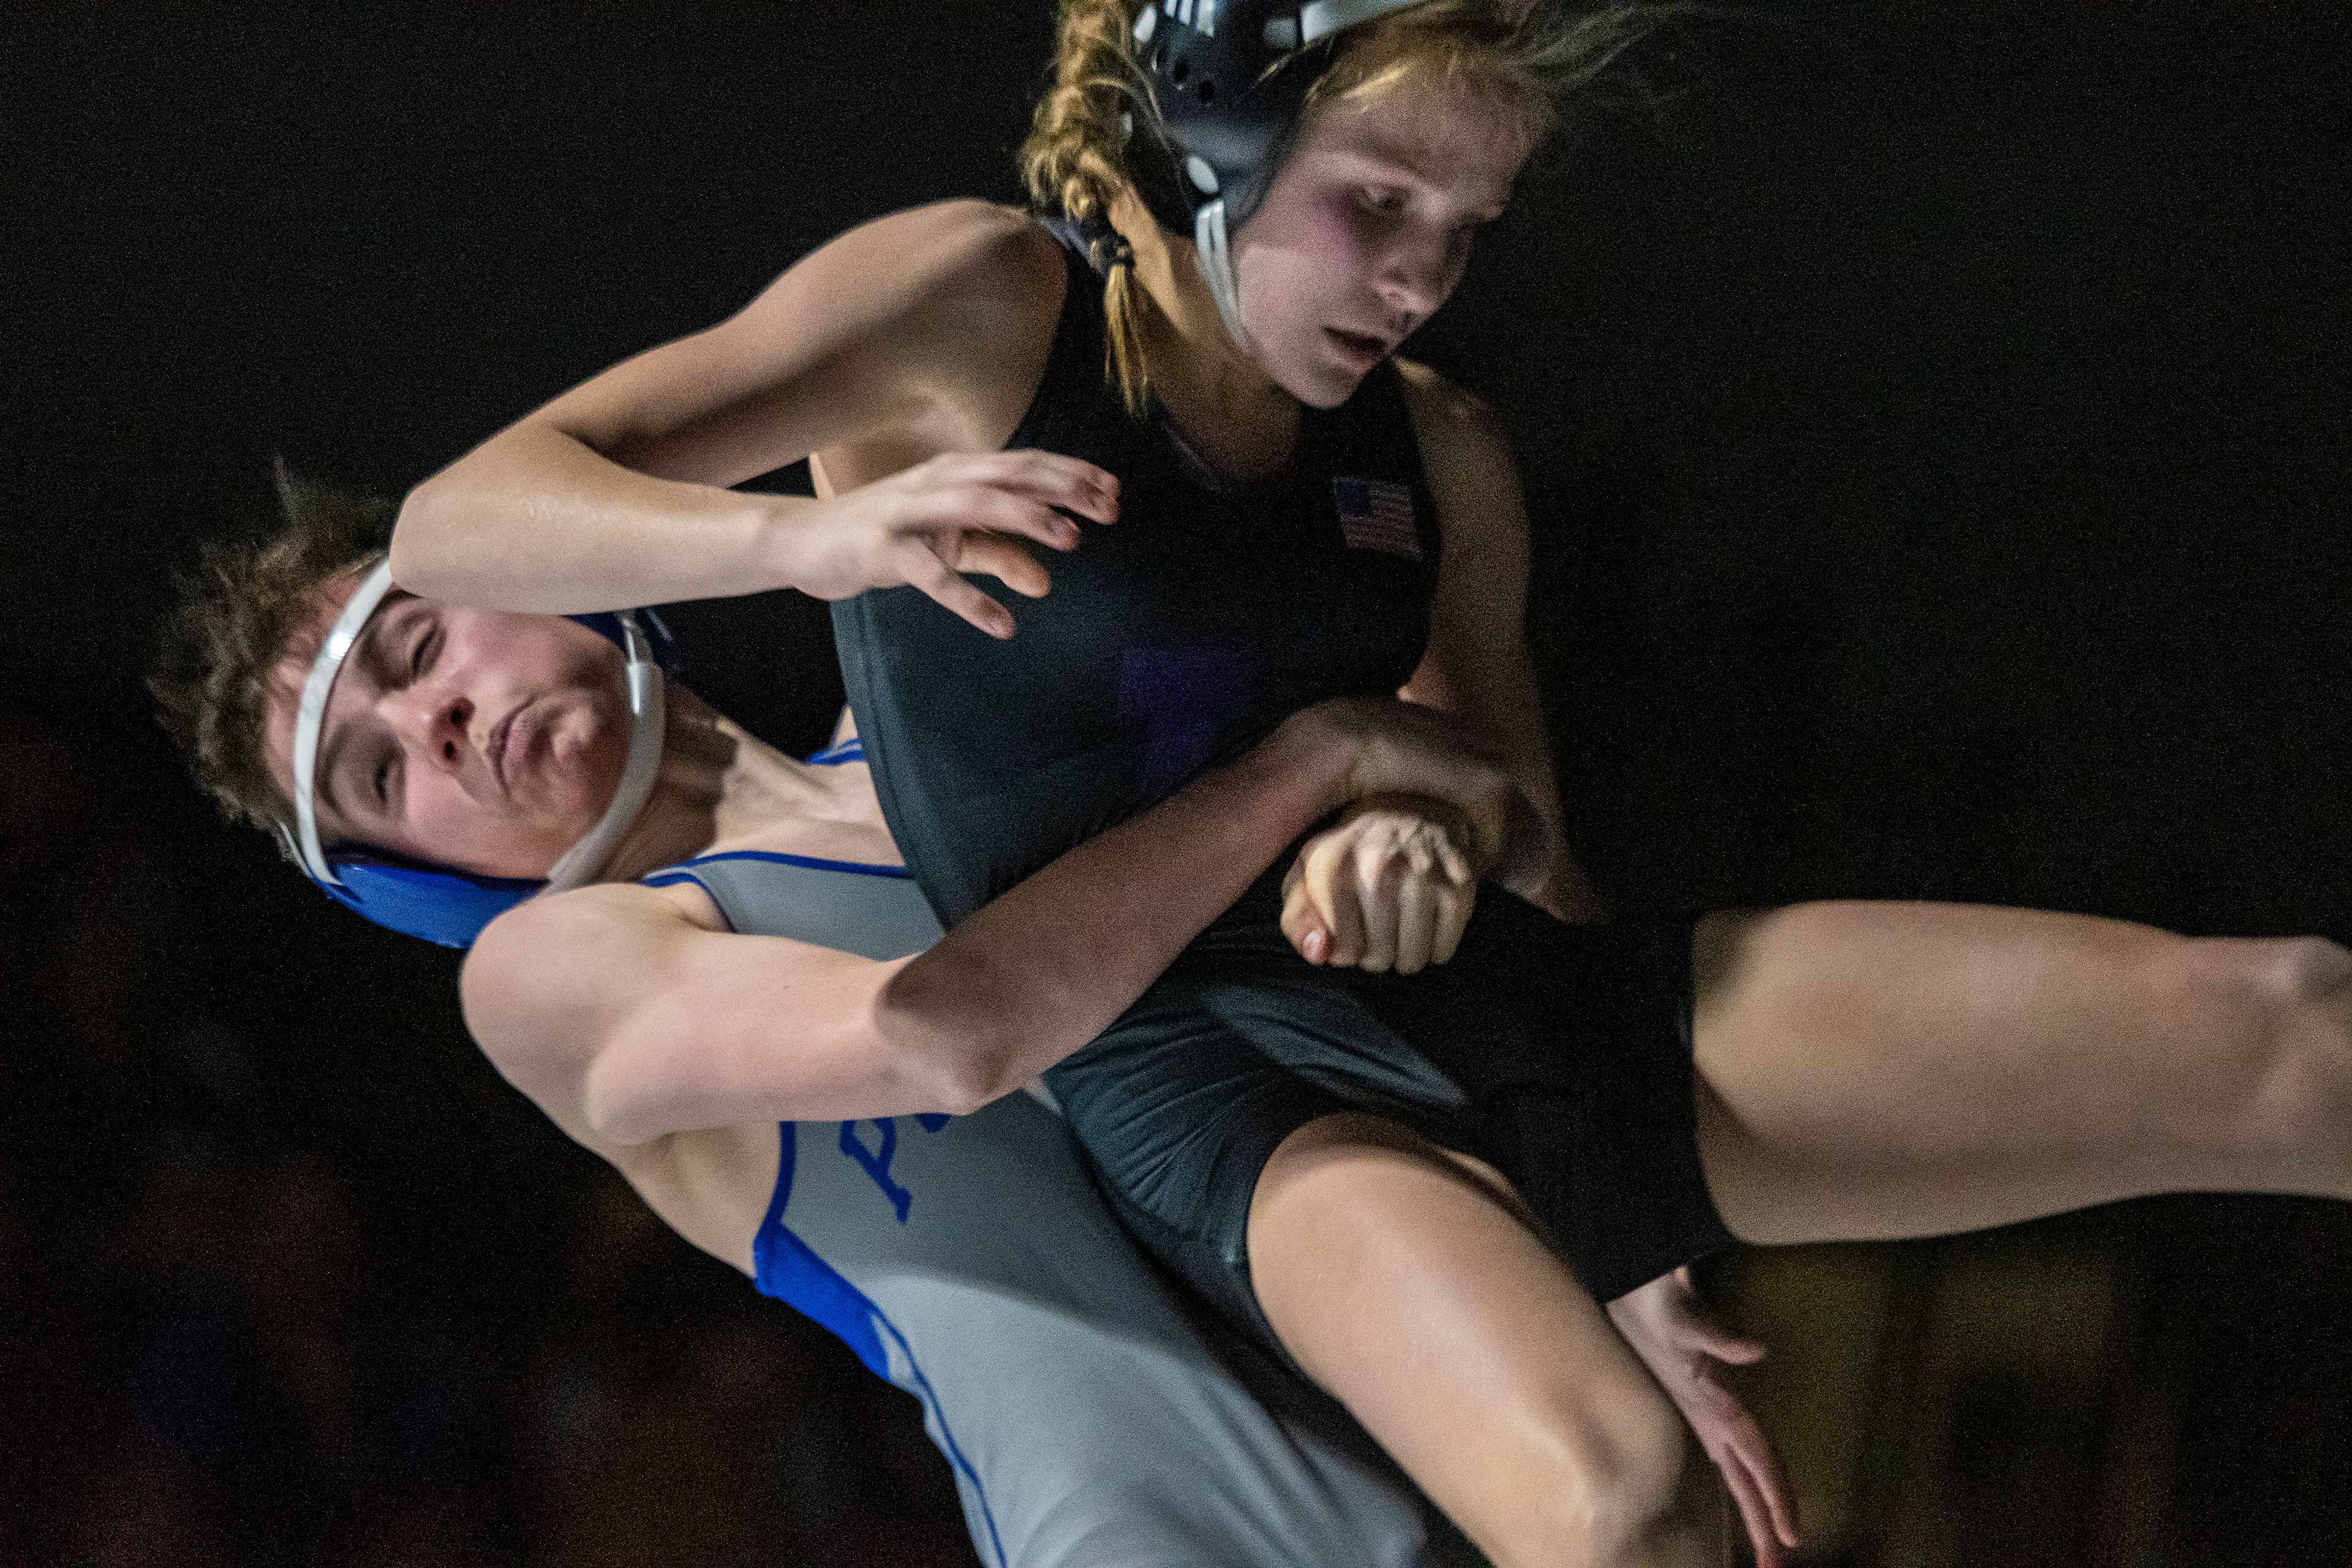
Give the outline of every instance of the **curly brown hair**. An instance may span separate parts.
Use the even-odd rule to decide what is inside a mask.
[[[215,542],[203,547],[196,569],[176,579],[180,602],[165,624],[147,684],[162,723],[185,755],[198,784],[231,820],[248,823],[275,837],[291,820],[292,809],[268,764],[265,746],[268,707],[278,670],[289,658],[305,658],[323,629],[315,625],[320,590],[337,578],[367,570],[383,558],[396,507],[386,500],[298,479],[280,466],[276,477],[282,527],[261,538]]]
[[[1559,5],[1519,0],[1425,0],[1419,5],[1350,30],[1332,66],[1308,93],[1308,108],[1376,95],[1410,82],[1437,82],[1478,92],[1524,115],[1532,143],[1549,131],[1560,100],[1591,81],[1632,47],[1684,7],[1669,3]],[[1130,126],[1157,114],[1151,89],[1131,43],[1134,20],[1148,0],[1061,0],[1052,84],[1040,100],[1017,159],[1034,208],[1086,222],[1105,218],[1131,179],[1126,153]],[[1142,324],[1150,301],[1127,267],[1110,268],[1104,287],[1108,332],[1106,376],[1131,415],[1148,410],[1151,387]]]

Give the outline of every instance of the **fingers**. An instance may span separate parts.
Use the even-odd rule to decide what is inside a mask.
[[[1010,638],[1015,631],[1012,616],[1002,605],[958,574],[928,549],[918,546],[907,551],[906,581],[916,588],[989,636],[1001,639]]]
[[[1358,959],[1358,966],[1370,973],[1384,973],[1395,964],[1400,911],[1398,895],[1402,874],[1393,825],[1377,821],[1365,827],[1357,837],[1352,859],[1354,891],[1362,910],[1363,948]]]
[[[1407,844],[1402,875],[1398,878],[1395,889],[1396,908],[1394,968],[1399,974],[1416,974],[1432,961],[1438,930],[1438,902],[1441,890],[1434,879],[1435,858],[1424,847]]]
[[[1297,946],[1313,922],[1322,928],[1323,962],[1373,972],[1415,973],[1453,957],[1475,904],[1475,885],[1463,858],[1440,826],[1411,813],[1371,810],[1317,837],[1303,849],[1286,889],[1285,931]]]
[[[1303,888],[1328,934],[1325,962],[1339,968],[1358,964],[1364,948],[1362,912],[1352,888],[1342,890],[1339,885],[1351,840],[1346,827],[1318,835],[1302,850]]]
[[[901,522],[902,529],[919,534],[941,535],[954,531],[971,538],[992,534],[1019,536],[1063,552],[1075,548],[1080,539],[1077,526],[1048,505],[1003,489],[979,484],[960,484],[919,492],[909,500]]]
[[[1786,1481],[1770,1445],[1738,1397],[1705,1370],[1699,1370],[1677,1400],[1738,1507],[1759,1566],[1779,1563],[1780,1548],[1796,1548],[1800,1542]]]
[[[1118,515],[1119,483],[1116,476],[1090,462],[1034,448],[973,454],[950,454],[935,459],[941,482],[982,486],[1024,498],[1048,508],[1061,508],[1101,524],[1115,522]]]
[[[1676,1303],[1681,1340],[1687,1345],[1717,1360],[1737,1365],[1752,1365],[1764,1358],[1768,1351],[1762,1343],[1734,1335],[1696,1307],[1694,1301],[1688,1300]]]
[[[1032,598],[1043,597],[1050,588],[1050,575],[1022,542],[1001,536],[966,531],[957,540],[952,568],[959,574],[981,573],[994,576],[1015,592]]]
[[[1477,883],[1465,872],[1453,879],[1437,893],[1437,927],[1433,940],[1430,962],[1434,964],[1444,964],[1454,957],[1475,905]]]
[[[1753,1479],[1739,1464],[1718,1461],[1717,1467],[1736,1505],[1753,1552],[1757,1568],[1776,1568],[1780,1562],[1780,1542],[1772,1530],[1769,1510]]]

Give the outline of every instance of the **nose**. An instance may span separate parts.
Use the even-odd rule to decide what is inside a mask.
[[[446,686],[420,682],[386,693],[383,700],[383,718],[415,758],[455,774],[471,746],[469,727],[477,710],[473,702],[462,693]]]
[[[1386,309],[1410,319],[1410,325],[1417,325],[1442,306],[1454,282],[1455,260],[1450,246],[1423,239],[1401,239],[1385,256],[1380,276],[1380,291]]]

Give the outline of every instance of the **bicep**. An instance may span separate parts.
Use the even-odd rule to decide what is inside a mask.
[[[1552,808],[1549,748],[1537,681],[1525,632],[1529,555],[1528,525],[1515,464],[1493,414],[1431,373],[1420,372],[1407,381],[1427,479],[1438,509],[1443,547],[1428,647],[1403,693],[1408,699],[1457,713],[1504,751],[1531,799],[1549,813]]]
[[[724,486],[740,483],[840,442],[919,426],[942,386],[953,382],[975,303],[1020,293],[1030,283],[1023,246],[1033,241],[1000,208],[960,201],[896,214],[853,229],[793,265],[734,317],[626,360],[560,396],[522,421],[556,429],[624,466],[659,478]]]
[[[892,1114],[938,1109],[935,1091],[888,1048],[875,1026],[877,999],[900,963],[880,963],[799,942],[701,929],[648,889],[610,887],[524,907],[491,925],[467,960],[463,983],[467,1022],[499,1069],[571,1134],[593,1146],[628,1146],[674,1132],[757,1121]]]

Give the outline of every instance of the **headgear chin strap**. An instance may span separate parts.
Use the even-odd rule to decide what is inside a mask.
[[[1159,224],[1192,237],[1224,326],[1236,345],[1246,350],[1229,238],[1255,211],[1289,147],[1312,86],[1330,67],[1337,35],[1423,0],[1158,0],[1139,12],[1131,34],[1158,110],[1157,155],[1132,159],[1138,191]]]
[[[330,896],[380,925],[453,947],[467,947],[492,918],[543,890],[562,890],[594,880],[650,795],[661,761],[665,734],[664,673],[673,650],[667,630],[650,611],[575,617],[620,645],[625,657],[631,727],[627,756],[613,800],[596,826],[557,861],[545,880],[486,877],[436,866],[368,848],[326,854],[319,838],[314,800],[316,765],[325,710],[341,664],[393,585],[388,561],[369,573],[330,630],[309,672],[298,708],[291,760],[296,826],[281,832],[301,868]]]

